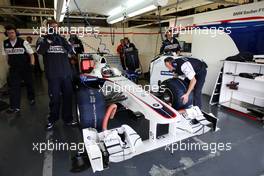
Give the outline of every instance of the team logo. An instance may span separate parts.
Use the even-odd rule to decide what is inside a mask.
[[[23,54],[25,53],[25,49],[23,48],[6,48],[5,51],[7,54],[8,55]]]
[[[51,53],[65,53],[65,51],[63,47],[61,46],[50,46],[49,50],[46,52]]]
[[[170,44],[172,45],[168,45],[164,48],[166,49],[170,49],[170,50],[178,48],[178,44]]]
[[[161,70],[160,75],[167,76],[174,76],[173,72],[169,71],[162,71]]]
[[[158,103],[154,103],[153,106],[154,107],[159,107],[159,104]]]
[[[133,47],[130,47],[125,49],[126,52],[130,52],[133,51]]]

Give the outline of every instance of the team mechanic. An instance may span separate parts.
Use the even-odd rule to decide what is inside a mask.
[[[28,42],[17,36],[20,35],[19,34],[15,26],[11,25],[7,25],[5,28],[5,35],[9,38],[3,41],[3,49],[2,54],[8,56],[9,72],[9,76],[8,83],[9,89],[10,107],[7,111],[7,113],[20,113],[21,93],[21,81],[24,80],[27,90],[27,95],[31,105],[35,104],[35,97],[33,85],[32,74],[32,67],[34,67],[35,61],[33,53],[34,53],[31,47]]]
[[[174,53],[178,55],[180,54],[181,48],[179,43],[177,39],[173,35],[173,34],[172,30],[168,30],[165,35],[166,38],[167,39],[162,42],[162,45],[160,49],[160,54],[169,53],[167,52],[171,53]]]
[[[73,121],[72,106],[72,97],[73,93],[72,78],[72,71],[69,60],[70,55],[74,55],[74,51],[72,47],[66,40],[66,39],[59,35],[57,30],[59,26],[55,20],[51,20],[47,22],[49,28],[49,32],[39,44],[37,47],[37,52],[43,56],[44,63],[46,75],[48,82],[48,89],[50,101],[49,105],[50,111],[48,119],[48,123],[46,127],[47,130],[51,130],[54,126],[55,122],[59,119],[60,113],[61,96],[63,101],[62,106],[62,118],[66,126],[72,126],[76,125],[76,121]]]
[[[207,67],[208,67],[206,63],[198,59],[192,58],[187,58],[187,57],[175,59],[171,57],[167,57],[164,61],[167,68],[181,78],[187,80],[189,85],[186,93],[182,96],[183,102],[184,104],[188,102],[189,98],[189,96],[193,90],[193,104],[194,106],[198,106],[200,109],[202,106],[202,90],[205,80],[207,73]]]

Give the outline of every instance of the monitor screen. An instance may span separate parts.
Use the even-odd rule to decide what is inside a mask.
[[[192,53],[191,52],[192,48],[192,44],[190,43],[185,43],[184,46],[184,52]]]

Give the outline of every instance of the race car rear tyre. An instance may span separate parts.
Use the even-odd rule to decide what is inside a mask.
[[[168,104],[171,104],[173,108],[177,110],[184,109],[185,109],[191,106],[193,101],[193,97],[192,93],[189,97],[189,100],[185,105],[181,97],[186,93],[188,86],[185,82],[179,79],[175,78],[171,78],[161,83],[161,92],[160,92],[162,96],[160,96],[161,99]]]

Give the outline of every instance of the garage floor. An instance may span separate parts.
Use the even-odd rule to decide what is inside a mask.
[[[222,129],[215,133],[208,133],[204,135],[183,141],[183,143],[211,143],[209,142],[227,143],[232,142],[232,151],[219,151],[215,153],[210,153],[210,151],[175,151],[173,154],[164,148],[140,155],[130,160],[116,164],[111,162],[110,168],[102,172],[94,174],[108,176],[112,175],[141,176],[145,176],[149,175],[154,176],[181,176],[185,175],[192,176],[232,176],[236,175],[243,176],[264,176],[264,130],[261,124],[232,113],[225,109],[207,106],[210,97],[204,96],[204,110],[215,114],[220,120],[218,126]],[[71,159],[75,152],[61,151],[45,152],[41,154],[37,151],[33,151],[33,143],[44,142],[48,139],[52,139],[59,142],[74,142],[81,140],[79,129],[65,128],[62,123],[58,123],[56,129],[52,132],[47,133],[44,129],[48,108],[47,84],[44,78],[36,80],[37,104],[31,108],[24,97],[22,104],[23,109],[20,116],[10,116],[1,111],[0,116],[0,176],[73,176],[82,176],[93,175],[90,169],[81,173],[74,174],[70,172],[71,166]],[[112,121],[111,126],[118,126],[124,122],[133,126],[137,132],[141,134],[144,139],[147,135],[147,120],[141,119],[136,121],[127,115],[120,112],[115,120]],[[165,127],[160,128],[161,133],[164,131]]]

